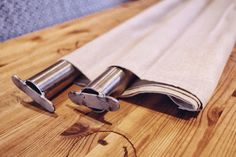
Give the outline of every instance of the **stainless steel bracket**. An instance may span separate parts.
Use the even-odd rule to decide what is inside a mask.
[[[109,67],[109,68],[79,92],[73,91],[69,93],[69,98],[75,103],[79,105],[84,105],[96,112],[113,111],[119,109],[119,102],[117,98],[120,96],[129,85],[136,77],[134,74],[127,70],[117,67]]]
[[[16,86],[29,96],[36,102],[49,112],[53,112],[55,111],[55,107],[53,103],[50,100],[58,94],[66,87],[74,81],[80,74],[80,73],[73,65],[68,62],[64,60],[61,60],[47,68],[41,72],[25,80],[21,80],[17,75],[12,75],[12,80]]]

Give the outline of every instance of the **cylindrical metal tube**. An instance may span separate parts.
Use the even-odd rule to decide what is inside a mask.
[[[79,74],[78,70],[71,64],[69,62],[62,60],[59,61],[47,68],[41,72],[33,76],[26,80],[26,84],[40,94],[44,94],[44,96],[50,99],[51,98],[68,85],[72,83],[73,81]]]
[[[60,92],[66,87],[74,81],[76,77],[78,77],[81,73],[70,63],[66,61],[62,60],[61,60],[56,63],[41,72],[26,80],[21,80],[17,75],[13,75],[12,77],[12,81],[14,82],[16,86],[24,92],[45,109],[50,112],[54,112],[55,111],[55,107],[53,103],[50,100]]]
[[[79,92],[74,91],[70,93],[69,94],[70,99],[77,104],[86,106],[97,112],[110,111],[114,111],[118,109],[119,109],[119,102],[116,98],[120,96],[129,85],[135,78],[137,78],[133,73],[125,69],[124,69],[117,67],[109,67],[107,70],[100,75],[93,81],[84,88]]]
[[[125,89],[129,83],[132,79],[132,73],[128,71],[126,71],[120,68],[114,67],[110,67],[87,86],[83,91],[84,92],[86,92],[86,89],[91,89],[99,93],[101,93],[105,95],[111,95],[115,97],[119,96]]]

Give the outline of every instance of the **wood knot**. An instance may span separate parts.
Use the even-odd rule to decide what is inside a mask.
[[[70,35],[84,33],[88,33],[89,31],[89,29],[81,29],[79,30],[74,30],[67,33],[67,35]]]
[[[68,130],[64,131],[61,135],[65,136],[78,135],[78,136],[83,135],[89,132],[90,128],[89,125],[84,124],[80,123],[76,123],[72,125]]]
[[[234,97],[236,97],[236,89],[235,89],[232,95]]]
[[[1,64],[0,62],[0,67],[4,67],[5,66],[9,64],[7,63],[5,63]]]
[[[41,41],[42,39],[43,38],[39,36],[35,36],[30,39],[32,41]]]
[[[107,141],[103,139],[99,139],[98,142],[100,144],[104,146],[108,144],[108,142]]]
[[[207,115],[208,121],[208,125],[211,126],[215,125],[220,117],[222,113],[224,108],[222,107],[215,107],[209,110]]]

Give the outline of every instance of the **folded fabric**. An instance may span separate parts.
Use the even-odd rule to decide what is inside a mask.
[[[236,37],[236,0],[167,0],[159,3],[146,10],[100,37],[96,39],[79,49],[72,55],[65,56],[63,59],[68,61],[80,70],[89,80],[93,80],[110,66],[118,66],[129,70],[138,76],[139,80],[131,85],[122,95],[122,97],[127,97],[142,93],[159,93],[168,95],[179,107],[180,109],[192,111],[198,111],[204,108],[214,91],[229,56],[235,43]]]

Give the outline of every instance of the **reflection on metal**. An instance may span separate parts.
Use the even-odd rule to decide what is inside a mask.
[[[123,92],[135,78],[135,77],[137,77],[127,70],[116,67],[110,67],[103,73],[79,92],[73,91],[69,93],[69,98],[75,103],[80,105],[84,105],[88,107],[97,112],[112,111],[119,109],[119,102],[116,98],[120,96]]]
[[[12,79],[16,86],[24,92],[45,109],[50,112],[54,112],[55,108],[53,104],[50,100],[56,95],[64,88],[73,82],[76,77],[80,75],[80,72],[71,64],[66,61],[62,60],[61,60],[56,63],[41,72],[26,80],[22,80],[18,77],[15,75],[12,76]]]

